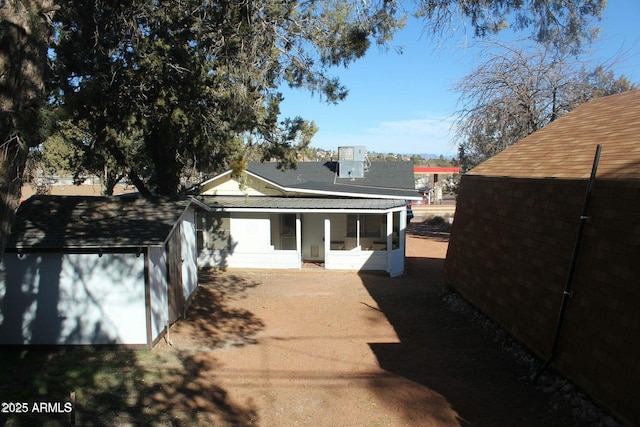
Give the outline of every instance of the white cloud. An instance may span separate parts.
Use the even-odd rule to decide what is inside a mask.
[[[409,136],[414,135],[448,138],[452,122],[451,117],[445,117],[441,118],[425,118],[391,121],[385,121],[381,122],[375,127],[366,130],[371,134],[394,135],[392,136],[403,135]]]

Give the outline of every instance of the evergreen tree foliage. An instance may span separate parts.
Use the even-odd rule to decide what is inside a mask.
[[[346,66],[364,55],[372,43],[385,45],[403,23],[404,13],[395,0],[299,1],[267,0],[59,0],[0,0],[0,186],[0,253],[10,230],[29,150],[44,141],[41,110],[47,101],[65,117],[56,130],[61,137],[65,123],[83,127],[91,136],[80,140],[84,157],[81,167],[124,172],[142,194],[174,194],[180,190],[180,177],[188,170],[210,171],[222,167],[238,156],[239,141],[251,141],[250,151],[261,151],[263,158],[279,157],[284,167],[292,167],[293,152],[311,138],[315,125],[297,118],[279,122],[280,85],[285,84],[318,93],[326,102],[340,102],[348,91],[330,72],[333,67]],[[538,42],[577,49],[592,36],[590,20],[599,18],[606,0],[416,0],[418,11],[433,34],[442,35],[458,22],[468,22],[479,37],[501,30],[509,21],[514,28],[534,28]],[[50,60],[53,70],[49,95],[45,89]]]
[[[180,177],[184,169],[192,164],[202,171],[216,170],[229,163],[238,135],[261,149],[263,159],[277,158],[285,168],[295,165],[295,151],[308,143],[315,130],[314,125],[297,117],[278,122],[280,95],[277,89],[283,83],[320,93],[328,102],[337,102],[346,96],[346,89],[336,80],[328,76],[329,68],[350,63],[365,53],[371,36],[380,43],[387,41],[400,24],[391,3],[381,2],[372,15],[360,2],[217,1],[112,1],[88,0],[82,2],[68,1],[56,16],[58,35],[54,48],[57,102],[75,119],[83,121],[95,135],[95,147],[104,147],[142,193],[174,194],[180,187]],[[122,142],[132,139],[135,134],[142,148],[133,156],[127,154]]]

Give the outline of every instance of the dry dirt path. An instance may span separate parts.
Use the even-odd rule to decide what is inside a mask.
[[[202,287],[187,319],[173,326],[170,337],[173,347],[162,343],[155,351],[188,354],[194,370],[193,389],[200,392],[191,401],[191,410],[200,412],[196,420],[217,425],[305,426],[557,426],[577,425],[570,406],[551,397],[527,382],[525,370],[483,329],[446,303],[442,295],[442,268],[447,246],[447,236],[413,224],[407,247],[407,276],[391,279],[385,274],[324,271],[320,269],[305,269],[301,271],[230,271],[205,275],[202,280],[211,284]]]

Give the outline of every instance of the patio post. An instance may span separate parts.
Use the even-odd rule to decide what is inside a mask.
[[[387,260],[387,269],[386,271],[390,273],[393,269],[393,212],[391,211],[386,213],[386,238]]]
[[[298,263],[299,267],[297,268],[302,268],[302,242],[301,235],[302,231],[301,218],[301,213],[296,213],[295,227],[296,239],[296,247]]]
[[[325,216],[324,221],[324,240],[323,238],[324,246],[324,260],[325,270],[329,267],[328,263],[330,250],[331,236],[331,222],[329,218]]]

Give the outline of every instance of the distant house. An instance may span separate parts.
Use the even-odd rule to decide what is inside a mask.
[[[34,196],[22,203],[17,213],[17,219],[0,266],[0,344],[20,345],[25,344],[59,345],[76,344],[122,344],[151,348],[165,332],[167,326],[183,314],[187,303],[197,285],[195,212],[205,207],[194,199],[145,199],[136,197]]]
[[[584,234],[577,251],[578,255],[563,327],[559,331],[559,343],[551,366],[565,374],[593,397],[634,426],[640,424],[640,339],[640,133],[640,90],[596,99],[586,103],[463,175],[457,205],[445,267],[445,280],[465,297],[545,359],[552,353],[560,306],[568,278],[580,223],[584,220]],[[587,216],[581,219],[588,183],[598,143],[602,149]]]
[[[404,273],[405,233],[407,221],[407,201],[421,199],[414,187],[413,166],[408,162],[367,162],[364,147],[341,147],[341,160],[326,162],[299,162],[296,168],[284,171],[279,169],[276,163],[250,163],[240,176],[234,176],[230,170],[203,183],[196,189],[199,199],[210,208],[198,221],[199,262],[200,267],[263,268],[286,268],[299,269],[306,263],[320,264],[326,269],[365,270],[382,270],[393,276]]]

